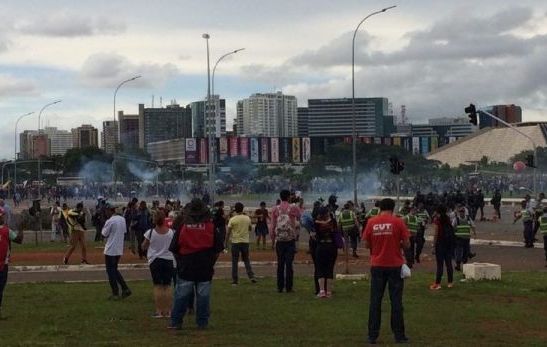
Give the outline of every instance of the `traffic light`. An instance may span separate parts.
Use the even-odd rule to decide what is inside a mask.
[[[471,104],[463,110],[468,114],[469,120],[470,123],[476,126],[478,124],[476,107],[475,106],[474,104]]]
[[[395,175],[397,175],[401,173],[404,170],[405,166],[404,162],[400,161],[399,160],[397,157],[392,157],[388,160],[390,160],[390,172]]]
[[[535,168],[534,157],[533,155],[527,155],[526,160],[526,165],[531,168]]]

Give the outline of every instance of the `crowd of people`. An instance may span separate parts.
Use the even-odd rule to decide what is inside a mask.
[[[308,211],[304,206],[304,202],[297,192],[283,189],[275,206],[268,208],[265,202],[261,202],[256,210],[246,214],[245,206],[238,201],[227,213],[223,202],[219,201],[209,206],[209,197],[195,198],[185,205],[179,200],[168,199],[161,207],[158,200],[150,205],[133,197],[125,207],[100,196],[90,219],[96,230],[95,241],[104,241],[104,262],[111,290],[110,300],[120,300],[133,294],[117,267],[126,247],[148,262],[152,279],[155,307],[154,318],[170,318],[170,329],[180,329],[186,314],[195,310],[195,319],[199,328],[206,328],[209,322],[211,286],[215,264],[222,252],[231,253],[232,267],[232,286],[240,284],[238,264],[241,256],[249,282],[258,283],[250,261],[250,235],[254,229],[257,249],[265,249],[269,240],[277,256],[277,292],[291,293],[294,289],[294,272],[293,265],[299,238],[306,232],[309,237],[308,251],[314,264],[314,294],[321,299],[331,298],[335,266],[339,251],[359,258],[358,249],[361,242],[371,251],[371,302],[369,314],[369,342],[375,342],[379,334],[381,301],[386,284],[389,289],[392,307],[392,327],[396,341],[406,342],[402,309],[403,273],[421,263],[427,226],[432,225],[434,252],[437,268],[430,290],[440,290],[443,275],[446,270],[448,289],[454,286],[454,270],[461,271],[463,264],[473,257],[470,240],[476,233],[474,220],[488,220],[484,213],[485,197],[480,189],[439,194],[418,192],[412,201],[407,201],[395,212],[395,201],[388,199],[378,201],[368,211],[364,203],[356,207],[351,200],[338,207],[336,195],[331,195],[326,202],[319,198]],[[56,200],[50,210],[52,221],[52,241],[59,236],[70,245],[63,259],[63,264],[69,264],[71,255],[79,245],[81,251],[81,264],[88,264],[85,244],[86,216],[83,203],[79,203],[72,209]],[[540,194],[536,200],[528,195],[522,203],[522,209],[514,214],[514,221],[523,220],[525,247],[533,247],[538,230],[543,235],[547,265],[547,212],[544,202],[544,195]],[[0,240],[21,241],[22,234],[11,231],[4,222],[5,209],[0,205]],[[4,252],[0,241],[0,259],[6,259],[1,265],[0,290],[6,284],[9,253]],[[496,190],[491,201],[496,212],[492,219],[500,218],[501,192]]]

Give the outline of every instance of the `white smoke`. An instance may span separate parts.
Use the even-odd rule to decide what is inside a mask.
[[[153,170],[148,169],[146,168],[140,167],[132,162],[127,162],[127,168],[131,174],[143,181],[148,182],[146,181],[150,182],[155,181],[156,177],[160,174],[160,170],[158,168]]]
[[[86,181],[99,182],[110,182],[112,179],[112,165],[108,163],[100,161],[92,160],[94,161],[87,162],[82,168],[78,174],[78,177],[83,177]]]

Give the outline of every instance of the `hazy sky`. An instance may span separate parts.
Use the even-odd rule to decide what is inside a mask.
[[[254,93],[278,90],[297,96],[299,105],[306,106],[308,98],[349,97],[351,90],[351,35],[358,22],[370,12],[395,4],[398,8],[369,19],[358,33],[356,56],[356,96],[383,96],[389,98],[397,115],[402,104],[406,105],[408,118],[416,123],[432,117],[461,115],[464,107],[472,101],[480,105],[514,103],[523,106],[524,120],[547,120],[547,1],[531,1],[486,0],[476,1],[406,0],[397,2],[377,0],[276,0],[203,0],[199,1],[167,0],[79,0],[1,0],[0,5],[0,133],[0,159],[13,157],[13,131],[17,115],[40,109],[45,104],[56,99],[63,99],[62,103],[47,109],[42,116],[49,125],[69,129],[86,122],[101,128],[101,121],[113,118],[113,92],[118,82],[137,74],[144,75],[141,80],[124,86],[118,94],[117,109],[136,114],[138,102],[150,105],[154,94],[156,106],[162,96],[164,105],[174,99],[182,105],[206,96],[206,50],[202,33],[209,32],[213,63],[223,53],[242,47],[247,49],[224,62],[217,68],[216,91],[228,100],[228,124],[235,115],[235,102]],[[33,115],[20,122],[20,129],[37,129],[37,116]]]

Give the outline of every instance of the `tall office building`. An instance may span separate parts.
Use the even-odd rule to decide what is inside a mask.
[[[139,131],[140,127],[138,114],[132,115],[126,115],[123,111],[119,111],[118,115],[119,135],[120,143],[124,149],[131,148],[139,148]]]
[[[55,156],[57,155],[61,156],[65,155],[67,151],[73,147],[73,136],[71,132],[64,130],[60,130],[55,127],[47,127],[41,131],[46,134],[49,140],[49,155]]]
[[[308,108],[306,107],[298,107],[297,111],[298,113],[298,137],[307,137],[308,135],[308,126],[309,128],[308,120],[309,116],[308,113]]]
[[[209,131],[213,131],[215,137],[224,137],[226,134],[226,104],[225,99],[220,99],[219,95],[211,95],[211,105],[209,115],[209,121],[206,122],[206,117],[205,113],[206,107],[206,100],[202,101],[193,102],[190,104],[192,116],[192,137],[208,137]]]
[[[41,134],[37,134],[32,137],[32,150],[31,159],[36,159],[44,157],[48,157],[50,152],[49,140],[47,135],[44,133],[39,133]]]
[[[294,137],[298,135],[298,124],[297,101],[296,97],[292,96],[284,95],[280,92],[275,93],[252,94],[249,98],[239,101],[237,105],[237,113],[238,135],[254,135],[272,137]]]
[[[512,104],[510,105],[496,105],[487,107],[486,111],[511,124],[518,123],[522,123],[522,111],[521,107]],[[485,114],[479,111],[479,126],[481,129],[487,127],[504,127],[505,125]]]
[[[341,98],[337,99],[312,99],[308,100],[308,135],[311,137],[317,137],[352,136],[353,124],[352,119],[353,115],[352,102],[352,98]],[[357,136],[389,136],[395,129],[393,122],[393,116],[388,115],[388,98],[355,98],[356,127]]]
[[[190,106],[182,107],[177,104],[173,104],[169,105],[164,108],[145,108],[143,104],[139,104],[139,147],[147,151],[147,143],[170,140],[180,138],[185,138],[192,137],[192,112]]]
[[[19,152],[18,159],[25,160],[32,159],[33,155],[33,145],[32,141],[33,137],[37,134],[37,130],[25,130],[19,134]]]
[[[78,128],[72,129],[73,141],[73,147],[75,148],[98,147],[98,129],[88,124],[84,124]]]
[[[116,152],[119,137],[118,130],[118,121],[103,121],[103,129],[101,139],[101,148],[107,153],[112,154]]]

